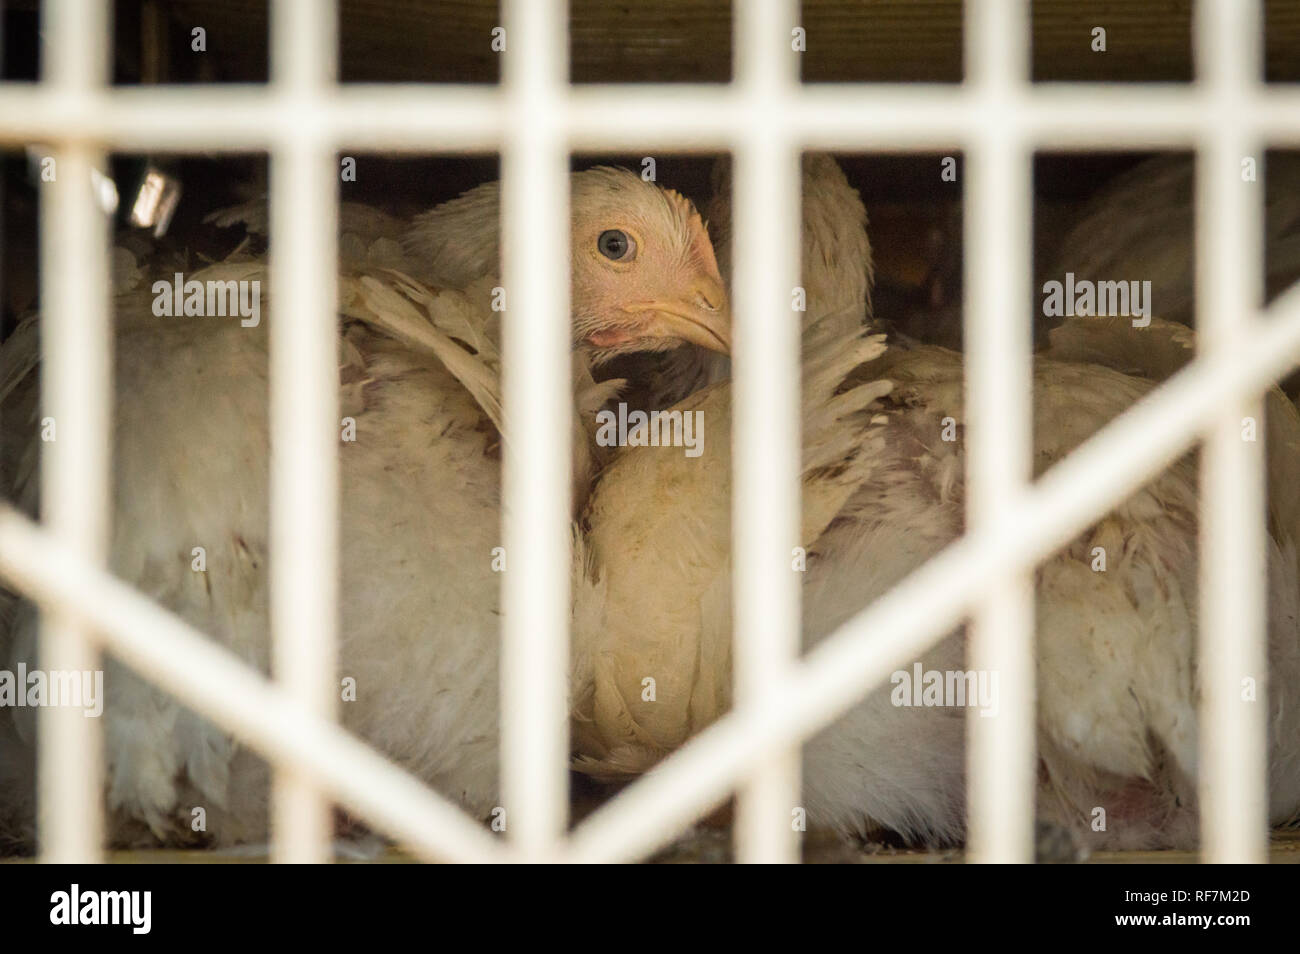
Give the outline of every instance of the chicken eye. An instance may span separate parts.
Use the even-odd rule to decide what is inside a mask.
[[[636,247],[634,242],[627,234],[620,230],[606,230],[599,236],[597,244],[599,252],[611,261],[630,260],[635,256]]]

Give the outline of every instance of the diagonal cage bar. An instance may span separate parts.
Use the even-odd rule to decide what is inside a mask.
[[[774,700],[764,707],[745,706],[722,718],[583,823],[573,834],[572,859],[584,861],[628,860],[660,847],[674,830],[716,806],[768,745],[783,745],[820,730],[866,692],[958,624],[1000,576],[1024,571],[1048,556],[1187,451],[1222,405],[1240,394],[1260,394],[1273,380],[1300,362],[1300,286],[1271,305],[1257,338],[1246,343],[1234,358],[1200,357],[1061,461],[1036,482],[1006,525],[967,534],[895,586],[891,592],[857,615],[802,660]]]
[[[329,720],[305,712],[288,692],[195,629],[74,551],[4,503],[0,505],[0,574],[43,606],[61,605],[80,622],[97,624],[94,639],[150,681],[185,699],[196,711],[228,729],[268,759],[310,775],[344,805],[430,861],[490,862],[508,860],[513,856],[462,811]]]

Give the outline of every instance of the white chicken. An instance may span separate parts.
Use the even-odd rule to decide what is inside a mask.
[[[1193,324],[1194,256],[1194,162],[1189,155],[1170,155],[1147,160],[1116,177],[1081,209],[1075,224],[1065,231],[1046,265],[1042,277],[1060,280],[1070,271],[1077,281],[1151,280],[1151,301],[1156,315],[1187,326]],[[1270,154],[1262,171],[1264,191],[1265,289],[1269,299],[1300,278],[1300,157],[1285,153]]]
[[[1194,633],[1196,610],[1195,471],[1189,455],[1139,491],[1038,568],[1039,816],[1074,832],[1087,848],[1185,846],[1195,840],[1196,700]],[[727,709],[730,697],[729,464],[726,441],[713,440],[706,459],[690,460],[653,448],[624,448],[598,480],[589,500],[588,579],[592,602],[606,600],[598,626],[580,619],[575,636],[575,734],[580,769],[607,780],[641,772]],[[827,342],[805,349],[805,457],[803,546],[809,555],[803,590],[805,648],[816,643],[964,532],[961,356],[941,348],[892,349],[854,372],[821,375]],[[895,705],[895,686],[886,684],[809,742],[804,750],[804,796],[809,824],[860,837],[888,829],[914,842],[951,844],[964,837],[965,707]],[[1300,809],[1300,660],[1295,505],[1279,492],[1269,508],[1269,710],[1270,818],[1280,823]],[[1034,369],[1035,472],[1040,473],[1149,391],[1152,383],[1102,367],[1044,359]],[[857,215],[828,218],[812,240],[805,211],[805,269],[809,247],[863,247]],[[959,629],[916,660],[924,671],[962,672],[965,634]],[[714,429],[727,426],[729,389],[725,382],[685,400],[681,408],[704,408]],[[867,356],[853,335],[838,340],[847,364]],[[840,262],[846,285],[866,273],[867,262]],[[1107,831],[1090,830],[1095,806],[1108,812]],[[1093,571],[1094,546],[1108,553],[1106,573]],[[944,440],[944,418],[955,419],[957,440]],[[646,677],[655,680],[653,699],[642,691]],[[634,511],[619,505],[626,498],[645,502]],[[820,310],[809,282],[810,314]]]
[[[1039,568],[1036,574],[1040,784],[1038,815],[1076,832],[1076,840],[1085,848],[1189,847],[1195,840],[1196,704],[1195,623],[1197,611],[1196,487],[1194,458],[1188,455],[1132,496]],[[941,348],[888,352],[873,371],[894,381],[894,391],[882,401],[892,422],[873,454],[879,468],[819,545],[824,560],[809,566],[805,621],[812,639],[867,602],[961,532],[963,516],[961,445],[940,440],[941,417],[963,421],[961,358]],[[1269,710],[1270,818],[1284,822],[1300,808],[1300,718],[1297,695],[1300,667],[1295,502],[1284,492],[1270,501],[1269,576]],[[1098,366],[1039,360],[1034,371],[1034,472],[1041,473],[1150,390],[1151,383]],[[809,745],[806,793],[811,818],[821,796],[838,829],[865,831],[874,815],[863,808],[874,789],[860,782],[857,802],[842,797],[853,778],[852,743],[880,738],[869,701]],[[944,660],[923,659],[923,670],[961,670],[961,637],[958,633],[936,651]],[[960,760],[962,732],[953,726],[951,757]],[[1106,830],[1091,829],[1096,807],[1106,811]],[[931,834],[942,835],[961,820],[956,813]],[[874,697],[877,714],[889,708],[887,691]],[[1096,547],[1106,553],[1105,573],[1096,571]]]
[[[866,230],[866,210],[857,192],[849,187],[839,166],[828,154],[806,153],[801,161],[805,247],[802,280],[809,299],[819,310],[805,312],[805,319],[822,322],[821,335],[861,328],[871,315],[872,257]],[[617,364],[617,369],[631,379],[626,396],[630,405],[663,409],[730,375],[729,358],[716,352],[682,348],[666,354],[642,354]],[[714,166],[712,176],[714,193],[703,210],[723,276],[730,274],[731,216],[731,161],[719,159]],[[859,224],[859,228],[834,230],[828,225],[839,219]],[[446,263],[446,255],[433,255],[434,262]]]
[[[490,294],[496,270],[477,280],[436,290],[391,273],[343,275],[339,303],[347,319],[340,345],[341,413],[355,420],[355,439],[341,444],[341,677],[355,681],[340,710],[345,725],[481,818],[497,804],[498,582],[491,557],[499,541],[499,394]],[[147,296],[136,291],[117,302],[112,570],[262,670],[268,667],[266,560],[268,445],[265,321],[252,329],[224,319],[156,319]],[[578,411],[587,421],[620,383],[593,384],[588,367],[615,354],[672,347],[686,340],[725,350],[729,332],[725,292],[702,221],[687,201],[622,170],[603,168],[575,174],[571,179],[573,320]],[[267,768],[226,734],[110,660],[106,678],[107,795],[116,844],[264,842],[266,835]],[[461,220],[464,242],[497,242],[496,186],[474,189],[475,215]],[[10,661],[34,661],[35,612],[24,606],[9,641]],[[266,280],[263,262],[231,260],[188,278]],[[0,752],[0,763],[29,762],[32,728],[28,718],[0,733],[0,744],[21,739],[20,751]],[[35,426],[28,418],[20,498],[34,508]],[[20,791],[0,794],[0,806],[30,812],[30,778],[0,774]],[[9,838],[30,841],[30,816],[0,822]],[[206,808],[207,836],[191,833],[192,808]],[[0,368],[32,362],[6,348]],[[195,572],[195,546],[204,548],[205,570]],[[590,474],[589,456],[575,463],[578,476]]]
[[[1047,260],[1039,279],[1062,281],[1069,272],[1076,281],[1150,281],[1150,292],[1146,305],[1162,320],[1188,326],[1194,324],[1194,169],[1192,157],[1182,154],[1157,157],[1143,162],[1115,178],[1082,208],[1074,225],[1063,233]],[[1268,155],[1262,171],[1264,195],[1264,298],[1269,301],[1300,279],[1300,155],[1275,151]],[[1120,355],[1127,364],[1144,361],[1143,353],[1150,348],[1163,349],[1164,345],[1125,331],[1121,323],[1089,318],[1066,321],[1063,327],[1100,324],[1118,333],[1118,340],[1103,346],[1112,361],[1103,362],[1120,370]],[[1106,333],[1097,327],[1068,333],[1086,335],[1093,348]],[[1300,376],[1293,374],[1282,385],[1292,396],[1300,396]],[[1047,355],[1053,356],[1062,344],[1055,332]]]

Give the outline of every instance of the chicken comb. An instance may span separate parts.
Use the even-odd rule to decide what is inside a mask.
[[[708,233],[707,226],[693,202],[675,190],[663,188],[661,191],[665,200],[691,237],[687,252],[693,262],[705,266],[714,275],[720,275],[713,246]]]

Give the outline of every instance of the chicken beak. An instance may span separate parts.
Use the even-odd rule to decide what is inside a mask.
[[[659,314],[667,332],[671,336],[723,354],[730,354],[731,328],[729,302],[722,282],[709,276],[693,285],[685,301],[655,303],[654,308]]]

